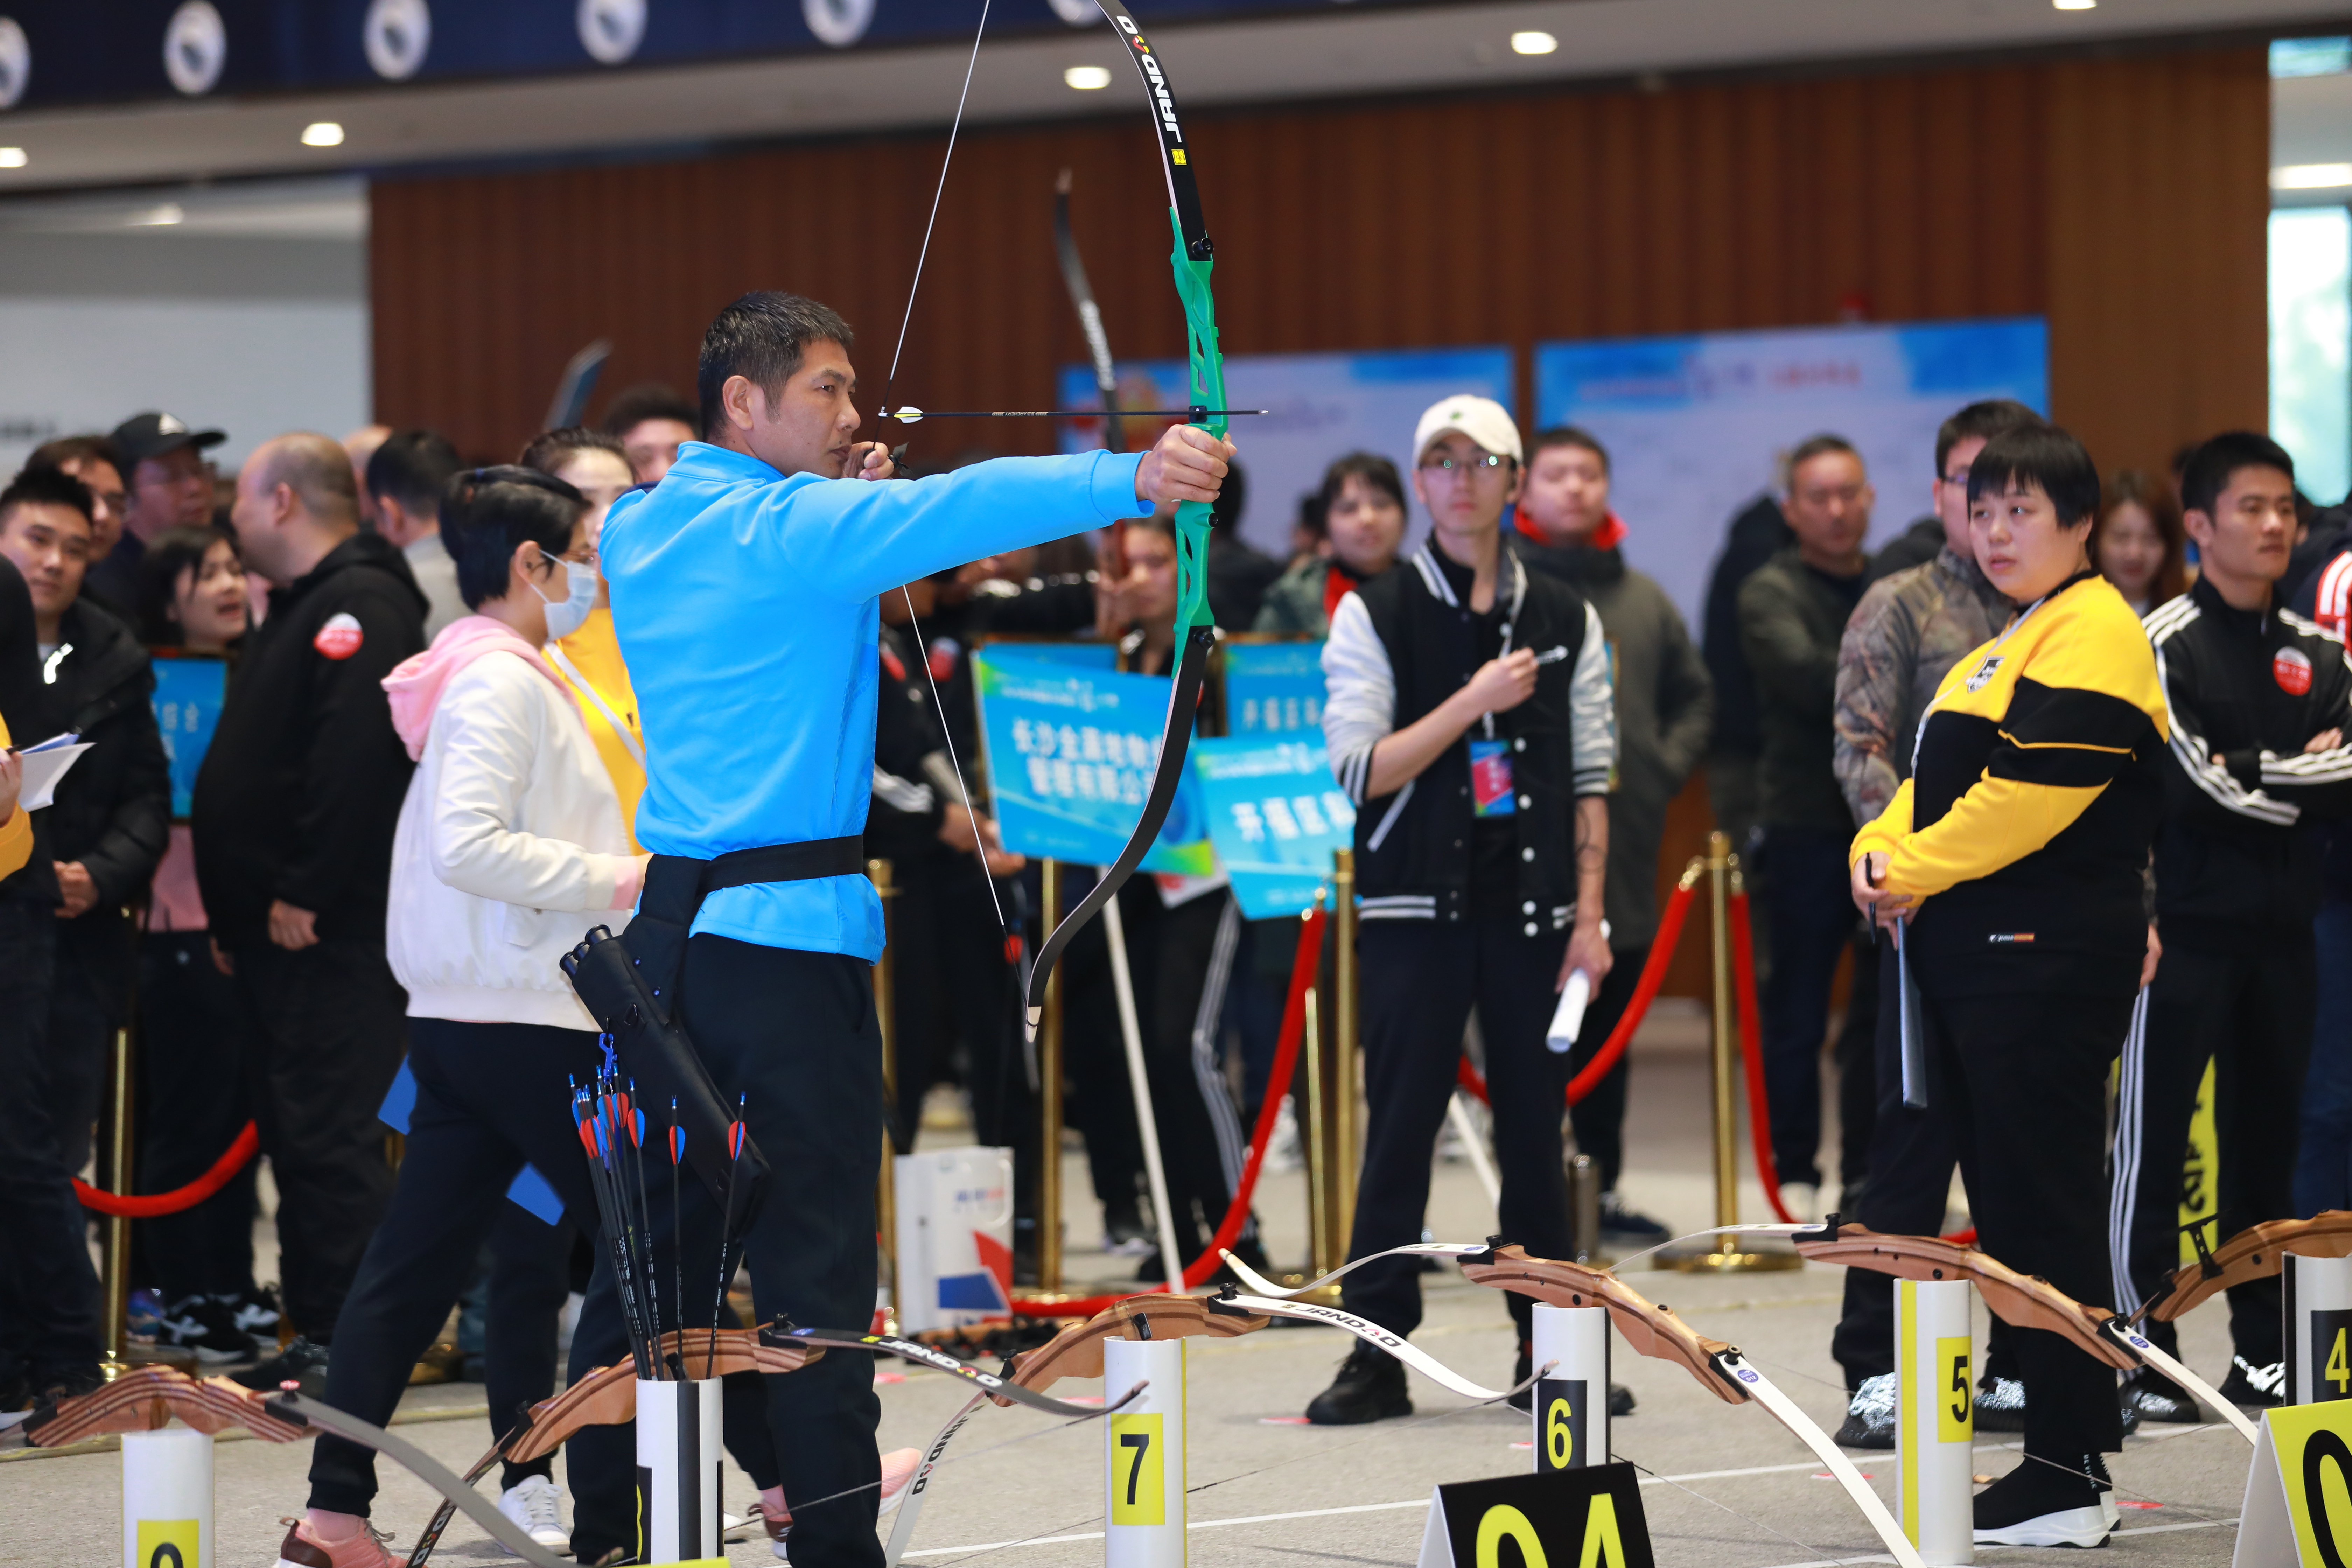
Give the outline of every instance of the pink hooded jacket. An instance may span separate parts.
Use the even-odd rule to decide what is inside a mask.
[[[421,759],[438,701],[448,682],[460,671],[486,654],[503,650],[520,656],[538,669],[571,700],[571,694],[543,654],[504,624],[489,616],[470,614],[444,627],[425,650],[401,662],[383,681],[396,731],[413,761]]]

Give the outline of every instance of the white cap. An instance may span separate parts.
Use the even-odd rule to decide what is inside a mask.
[[[1524,461],[1522,443],[1515,420],[1503,406],[1492,399],[1471,395],[1458,395],[1433,405],[1422,416],[1415,433],[1414,454],[1416,463],[1439,437],[1454,430],[1465,435],[1486,452],[1511,458],[1516,462]]]

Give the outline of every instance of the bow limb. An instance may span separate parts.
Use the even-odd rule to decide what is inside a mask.
[[[2246,1228],[2192,1264],[2179,1269],[2142,1310],[2156,1321],[2171,1321],[2226,1289],[2280,1273],[2285,1254],[2315,1258],[2352,1257],[2352,1211],[2329,1210],[2308,1219],[2264,1222]]]
[[[1058,263],[1085,337],[1106,416],[1106,446],[1114,453],[1125,451],[1124,428],[1118,404],[1116,367],[1099,310],[1070,223],[1070,199],[1073,183],[1072,172],[1066,167],[1057,177],[1054,215],[1054,231]]]
[[[1750,1397],[1744,1387],[1730,1380],[1717,1360],[1733,1347],[1698,1333],[1668,1309],[1650,1302],[1620,1279],[1603,1270],[1569,1262],[1532,1258],[1516,1245],[1494,1248],[1490,1259],[1464,1259],[1463,1273],[1474,1282],[1517,1292],[1557,1307],[1602,1307],[1630,1347],[1638,1353],[1679,1363],[1710,1393],[1726,1403],[1739,1404]]]
[[[1207,503],[1183,502],[1177,508],[1178,599],[1175,625],[1181,650],[1159,757],[1141,817],[1125,847],[1094,888],[1045,941],[1031,972],[1025,1010],[1026,1037],[1034,1044],[1041,1023],[1047,979],[1068,942],[1117,893],[1155,841],[1178,791],[1215,630],[1207,600],[1206,567],[1212,509]],[[1096,0],[1137,68],[1160,142],[1174,243],[1171,264],[1187,326],[1191,391],[1201,426],[1222,440],[1227,432],[1225,384],[1211,284],[1214,250],[1202,222],[1194,169],[1166,72],[1155,52],[1121,0]]]
[[[1103,1343],[1108,1340],[1157,1341],[1196,1336],[1235,1337],[1267,1326],[1265,1316],[1216,1311],[1202,1298],[1156,1293],[1122,1299],[1091,1319],[1071,1324],[1043,1347],[1013,1356],[1012,1382],[1030,1390],[1043,1391],[1064,1378],[1098,1378],[1105,1374]],[[1011,1403],[999,1395],[999,1404]]]
[[[26,1440],[34,1447],[58,1447],[101,1434],[158,1430],[176,1416],[196,1431],[212,1435],[233,1426],[244,1426],[254,1436],[271,1442],[297,1441],[308,1433],[269,1413],[262,1394],[222,1377],[197,1380],[172,1367],[152,1366],[131,1373],[84,1395],[60,1401],[51,1412],[26,1421]]]

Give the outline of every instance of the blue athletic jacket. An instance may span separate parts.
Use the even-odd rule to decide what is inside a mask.
[[[640,845],[655,853],[707,858],[736,849],[861,834],[871,795],[878,658],[877,595],[968,561],[1148,514],[1134,494],[1139,454],[995,459],[922,480],[877,482],[781,474],[754,457],[690,441],[657,488],[623,496],[610,511],[599,545],[618,637],[636,694],[646,744],[647,784],[635,825]],[[723,889],[709,896],[692,929],[762,945],[877,958],[885,942],[880,901],[862,875]]]

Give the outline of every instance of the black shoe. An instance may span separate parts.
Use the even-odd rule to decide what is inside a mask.
[[[329,1349],[299,1333],[282,1351],[242,1373],[233,1373],[233,1380],[243,1386],[258,1391],[276,1392],[288,1381],[295,1382],[304,1397],[323,1399],[330,1353]]]
[[[1988,1373],[1978,1382],[1972,1418],[1977,1430],[1989,1432],[2022,1432],[2025,1428],[2026,1396],[2023,1383],[2018,1378]]]
[[[1608,1413],[1612,1419],[1632,1415],[1635,1410],[1637,1403],[1629,1387],[1612,1383],[1608,1385]]]
[[[2205,1417],[2198,1404],[2168,1378],[2150,1368],[2141,1368],[2124,1382],[2121,1394],[2126,1406],[2142,1421],[2190,1425],[2201,1423]]]
[[[1510,1384],[1513,1391],[1505,1401],[1512,1410],[1532,1415],[1534,1392],[1532,1386],[1519,1387],[1531,1377],[1533,1370],[1531,1341],[1521,1341],[1514,1363]]]
[[[1869,1376],[1851,1394],[1847,1416],[1832,1439],[1839,1447],[1877,1450],[1892,1450],[1895,1446],[1896,1376],[1891,1373]]]
[[[2104,1496],[2094,1478],[2028,1458],[2014,1469],[1976,1495],[1974,1501],[1974,1542],[1979,1545],[2095,1548],[2105,1545],[2111,1527],[2103,1505]]]
[[[192,1351],[200,1363],[216,1364],[254,1361],[257,1352],[253,1335],[238,1325],[236,1310],[222,1298],[195,1294],[172,1305],[158,1319],[154,1340],[159,1348]]]
[[[1341,1364],[1332,1384],[1311,1401],[1305,1412],[1309,1422],[1316,1425],[1353,1425],[1412,1415],[1402,1363],[1374,1347],[1360,1342]]]
[[[279,1325],[281,1314],[276,1290],[268,1287],[258,1287],[255,1289],[211,1298],[215,1301],[225,1304],[233,1311],[236,1327],[250,1334],[274,1336]]]
[[[11,1430],[31,1415],[35,1402],[35,1393],[29,1382],[20,1375],[0,1377],[0,1433]]]
[[[53,1368],[35,1372],[27,1380],[34,1395],[31,1408],[21,1426],[28,1440],[57,1416],[60,1405],[102,1388],[106,1381],[95,1362],[62,1368]]]
[[[1599,1202],[1599,1228],[1603,1237],[1635,1242],[1644,1246],[1653,1245],[1667,1240],[1672,1233],[1664,1224],[1625,1206],[1614,1191],[1601,1194]]]
[[[2275,1407],[2281,1404],[2284,1377],[2284,1362],[2259,1367],[2252,1365],[2242,1356],[2233,1356],[2231,1368],[2218,1391],[2223,1398],[2242,1407],[2264,1408]]]

